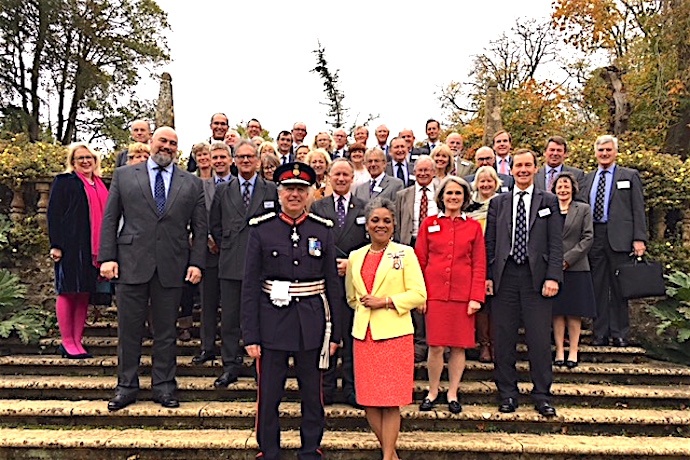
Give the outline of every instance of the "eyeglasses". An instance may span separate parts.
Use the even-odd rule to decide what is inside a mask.
[[[74,160],[76,162],[85,162],[85,161],[89,162],[94,161],[94,158],[91,156],[78,156],[80,157],[75,157]]]
[[[293,128],[293,131],[302,131],[306,132],[306,129],[304,128]]]
[[[240,161],[247,160],[251,160],[257,157],[255,156],[257,155],[239,155],[235,157],[235,158]]]

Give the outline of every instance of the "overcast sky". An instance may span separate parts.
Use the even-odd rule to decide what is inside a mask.
[[[466,80],[473,56],[504,31],[508,31],[517,18],[546,18],[550,13],[552,0],[486,0],[478,2],[426,0],[403,6],[401,2],[368,0],[334,1],[294,1],[158,0],[159,5],[168,13],[171,30],[167,36],[173,62],[161,68],[172,75],[176,127],[182,149],[188,151],[191,144],[210,137],[209,120],[213,112],[224,112],[229,116],[231,126],[254,117],[275,137],[280,130],[290,129],[296,120],[307,123],[309,143],[318,131],[327,130],[325,98],[321,79],[308,71],[316,65],[313,51],[322,42],[331,71],[340,70],[341,89],[345,95],[345,106],[350,108],[348,127],[359,113],[359,121],[364,121],[369,113],[381,114],[372,127],[385,123],[394,134],[404,127],[412,128],[418,141],[424,138],[424,121],[430,117],[442,119],[443,114],[435,93],[452,80]],[[142,86],[141,97],[156,98],[159,91],[156,83]]]

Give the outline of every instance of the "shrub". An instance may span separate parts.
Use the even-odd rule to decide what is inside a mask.
[[[662,336],[668,332],[672,332],[675,340],[670,345],[673,349],[690,359],[690,276],[683,272],[675,271],[666,276],[667,282],[667,298],[655,304],[647,306],[647,311],[660,321],[657,327],[657,335]]]
[[[17,336],[23,343],[36,342],[47,334],[50,329],[54,328],[55,318],[53,314],[49,313],[34,305],[26,305],[25,298],[27,287],[20,282],[19,278],[5,269],[0,269],[0,337],[6,339],[12,336]]]
[[[19,134],[8,140],[0,140],[0,182],[14,189],[20,186],[24,181],[52,176],[65,169],[66,151],[65,147],[59,144],[53,144],[41,142],[31,143],[26,135]]]

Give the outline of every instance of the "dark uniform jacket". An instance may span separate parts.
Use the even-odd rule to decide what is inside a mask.
[[[273,304],[268,294],[262,291],[262,281],[267,280],[302,282],[326,279],[327,300],[330,306],[332,329],[331,342],[339,343],[341,339],[340,313],[343,300],[342,285],[336,269],[336,252],[331,222],[317,216],[309,215],[296,229],[300,241],[294,242],[292,238],[293,226],[283,221],[274,212],[251,221],[247,248],[241,307],[241,326],[244,345],[258,344],[265,348],[286,351],[311,350],[321,348],[325,329],[325,313],[321,296],[293,297],[288,306],[278,307]]]

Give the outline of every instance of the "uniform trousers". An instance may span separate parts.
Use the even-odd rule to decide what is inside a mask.
[[[220,304],[220,281],[218,278],[218,266],[206,268],[201,284],[201,325],[200,329],[201,349],[215,354],[215,344],[218,325],[218,307]]]
[[[240,322],[240,308],[242,289],[242,281],[234,280],[220,279],[221,295],[221,353],[224,372],[233,372],[237,375],[239,375],[241,364],[237,363],[236,358],[239,352],[239,341],[241,337]]]
[[[617,268],[630,260],[628,252],[617,252],[612,249],[609,243],[607,229],[607,224],[595,223],[594,228],[594,238],[592,246],[588,255],[590,264],[596,302],[596,310],[597,316],[593,321],[594,336],[598,338],[627,338],[629,331],[629,313],[627,301],[623,300],[615,274]]]
[[[157,271],[148,283],[140,284],[116,284],[116,293],[118,301],[118,378],[117,393],[127,395],[137,393],[139,388],[138,372],[140,361],[144,326],[150,301],[153,335],[152,364],[152,393],[158,395],[175,392],[176,386],[176,362],[177,350],[176,346],[177,334],[176,326],[178,311],[183,288],[179,287],[162,287]]]
[[[494,378],[501,399],[511,398],[518,399],[518,374],[516,369],[517,355],[516,348],[521,320],[524,326],[530,366],[530,377],[533,384],[532,397],[535,403],[544,401],[548,402],[552,381],[551,346],[550,339],[552,316],[551,300],[543,297],[540,292],[535,291],[530,268],[528,262],[518,265],[509,257],[503,272],[500,285],[492,301],[491,311],[493,323],[492,335],[495,347],[495,361]]]
[[[256,423],[257,439],[263,460],[280,460],[280,436],[279,407],[284,391],[289,366],[288,357],[293,356],[296,376],[300,391],[302,420],[300,426],[301,448],[298,453],[298,458],[303,460],[322,459],[320,447],[325,425],[325,418],[321,394],[322,373],[318,368],[320,349],[291,352],[262,348],[261,356],[257,361],[258,385],[258,409]]]
[[[347,306],[347,302],[343,302],[344,307],[340,312],[342,320],[342,347],[331,357],[328,370],[325,371],[323,377],[323,392],[325,397],[332,399],[337,387],[337,361],[339,355],[342,362],[341,374],[342,372],[342,391],[345,396],[355,393],[354,384],[353,343],[352,331],[354,315],[354,310]]]

